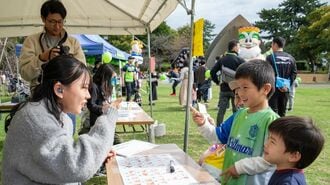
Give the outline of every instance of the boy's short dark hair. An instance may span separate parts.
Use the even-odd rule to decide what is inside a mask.
[[[272,42],[276,44],[278,44],[276,45],[280,48],[284,48],[286,40],[285,42],[285,39],[282,37],[275,37]]]
[[[44,3],[43,4],[41,8],[41,15],[44,19],[45,18],[50,14],[52,14],[56,13],[60,14],[63,19],[65,19],[67,13],[65,8],[61,1],[57,0],[49,0]]]
[[[228,50],[229,52],[232,51],[235,46],[237,46],[238,43],[240,43],[236,40],[231,40],[230,42],[229,40],[228,46]]]
[[[269,132],[277,135],[282,138],[285,144],[286,152],[299,152],[301,155],[301,159],[297,163],[295,167],[301,169],[305,168],[311,164],[317,157],[320,153],[323,148],[324,144],[324,138],[321,133],[319,129],[315,126],[312,119],[303,117],[293,116],[286,116],[288,117],[283,117],[276,120],[271,123],[269,127]]]
[[[243,78],[250,79],[252,82],[258,89],[259,90],[267,83],[271,84],[272,87],[270,92],[268,93],[267,98],[269,99],[273,94],[275,90],[274,86],[275,84],[275,76],[274,71],[271,65],[267,62],[263,60],[258,59],[254,59],[244,63],[239,66],[236,71],[235,78],[236,79]]]

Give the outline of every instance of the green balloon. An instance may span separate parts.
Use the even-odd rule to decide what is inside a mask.
[[[112,54],[108,51],[107,51],[103,53],[102,56],[102,63],[106,63],[106,64],[111,62],[112,58]]]
[[[165,74],[161,74],[160,76],[160,80],[166,80],[166,75]]]

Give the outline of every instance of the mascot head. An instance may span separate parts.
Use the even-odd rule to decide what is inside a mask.
[[[134,40],[131,42],[131,55],[134,56],[141,56],[142,54],[142,50],[143,46],[141,42],[142,41]]]
[[[261,54],[261,50],[259,46],[260,44],[260,33],[259,35],[260,30],[259,28],[250,26],[252,27],[243,27],[239,29],[239,37],[240,51],[239,55],[247,61],[253,59],[260,58]]]

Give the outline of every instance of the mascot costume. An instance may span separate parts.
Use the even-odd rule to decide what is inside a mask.
[[[260,59],[265,60],[265,59],[264,55],[261,54],[260,43],[261,43],[260,38],[260,33],[259,35],[260,29],[256,27],[243,27],[238,30],[239,32],[239,39],[240,49],[239,56],[246,60],[247,61],[254,59]]]
[[[131,50],[130,52],[132,57],[134,57],[136,62],[139,64],[142,64],[143,62],[142,51],[143,45],[141,41],[137,40],[133,40],[131,43]]]

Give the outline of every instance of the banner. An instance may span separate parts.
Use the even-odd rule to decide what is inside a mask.
[[[155,71],[155,66],[156,60],[155,62],[155,57],[150,57],[149,66],[150,64],[149,68],[150,66],[150,71],[151,73]]]
[[[193,46],[193,55],[191,56],[204,56],[203,45],[203,35],[204,23],[204,19],[202,18],[198,20],[194,23],[194,29]]]

